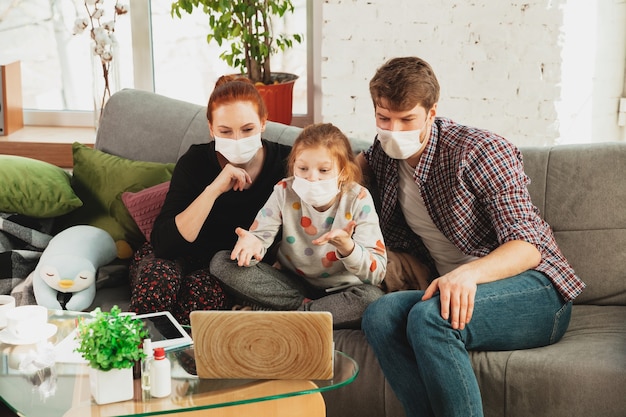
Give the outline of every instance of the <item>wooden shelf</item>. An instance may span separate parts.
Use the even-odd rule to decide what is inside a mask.
[[[7,136],[0,136],[0,154],[15,155],[41,160],[58,166],[64,168],[72,168],[73,164],[71,145],[75,142],[79,142],[88,145],[93,146],[95,139],[95,129],[82,127],[57,127],[25,126],[25,127]]]

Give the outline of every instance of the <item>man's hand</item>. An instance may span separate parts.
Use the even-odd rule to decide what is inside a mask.
[[[541,253],[533,244],[520,240],[512,240],[504,243],[487,255],[460,266],[454,270],[434,280],[426,290],[422,300],[430,299],[438,291],[440,295],[441,309],[441,315],[446,320],[450,319],[453,328],[463,330],[470,321],[473,314],[477,285],[511,277],[536,267],[541,261]]]
[[[422,298],[423,301],[431,298],[437,292],[439,292],[441,308],[441,316],[446,320],[450,320],[453,329],[463,330],[470,321],[472,317],[477,286],[477,280],[473,278],[473,274],[465,268],[460,267],[447,274],[433,280],[426,290]]]

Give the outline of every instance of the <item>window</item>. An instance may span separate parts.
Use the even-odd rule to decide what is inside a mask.
[[[101,76],[101,70],[95,71],[90,54],[91,42],[88,32],[74,36],[73,28],[76,17],[85,15],[84,4],[81,0],[34,0],[17,2],[0,0],[0,64],[21,60],[23,101],[26,124],[90,126],[94,123],[93,76]],[[115,35],[118,41],[120,88],[137,88],[204,105],[208,98],[218,77],[234,71],[218,58],[221,49],[216,45],[206,43],[206,36],[209,30],[207,16],[200,12],[178,18],[170,16],[171,0],[133,0],[129,1],[130,13],[118,17],[115,27]],[[282,22],[286,30],[304,34],[305,41],[272,60],[273,70],[297,73],[299,78],[294,87],[294,124],[312,122],[312,81],[308,76],[311,71],[309,20],[311,1],[293,0],[296,11]],[[107,17],[111,19],[114,0],[105,0]]]

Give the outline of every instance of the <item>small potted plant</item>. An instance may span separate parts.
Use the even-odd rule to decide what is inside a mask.
[[[128,314],[122,314],[119,306],[113,306],[110,312],[103,312],[99,307],[92,312],[93,319],[87,319],[80,322],[78,326],[78,337],[79,345],[76,349],[90,365],[89,373],[91,393],[97,403],[102,404],[133,399],[133,365],[145,357],[142,347],[143,340],[147,338],[149,334],[142,321]]]
[[[272,120],[289,124],[291,122],[293,85],[298,77],[294,74],[272,72],[270,64],[272,55],[292,47],[295,42],[302,42],[302,34],[276,34],[273,29],[272,19],[282,18],[285,14],[294,12],[294,7],[291,0],[178,0],[172,3],[171,14],[181,17],[181,10],[191,14],[195,8],[201,8],[209,17],[209,25],[212,30],[207,36],[207,42],[215,41],[220,47],[224,41],[232,41],[230,49],[222,52],[220,58],[249,78],[257,87],[263,96]],[[277,104],[270,102],[270,98],[277,95],[277,101],[285,103],[285,110],[276,109]],[[275,91],[266,91],[270,89],[285,89],[285,97]]]

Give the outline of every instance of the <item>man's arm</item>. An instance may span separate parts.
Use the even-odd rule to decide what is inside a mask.
[[[478,284],[491,282],[510,277],[536,267],[541,261],[541,255],[539,251],[533,244],[519,240],[515,240],[506,242],[487,255],[478,259],[460,266],[454,270],[434,280],[425,291],[422,300],[430,299],[438,290],[440,296],[441,314],[444,319],[450,318],[453,329],[464,329],[465,325],[470,322],[473,312],[475,295]]]

